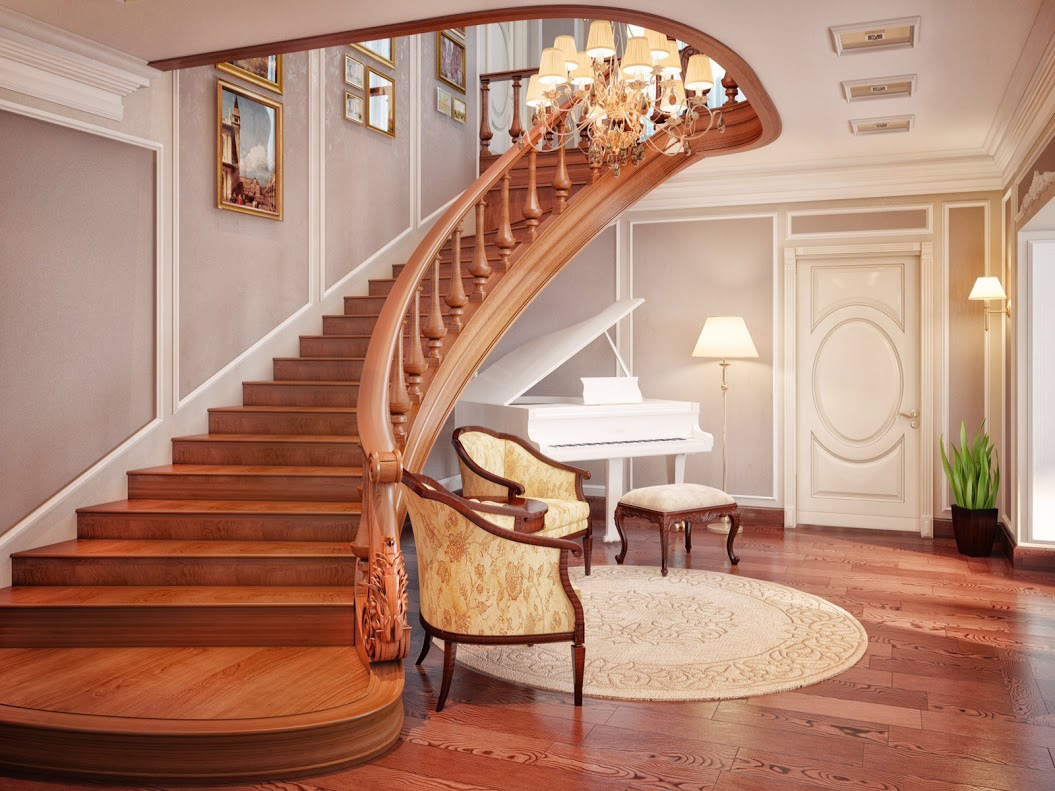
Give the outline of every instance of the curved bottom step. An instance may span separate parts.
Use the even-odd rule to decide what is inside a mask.
[[[353,647],[76,648],[0,650],[0,768],[95,779],[132,778],[222,782],[321,773],[370,759],[386,750],[397,740],[403,723],[403,670],[400,662],[364,666]]]

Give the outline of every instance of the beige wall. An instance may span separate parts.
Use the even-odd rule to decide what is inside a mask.
[[[155,417],[155,268],[156,154],[154,150],[0,110],[0,222],[5,230],[0,248],[0,404],[0,534]]]

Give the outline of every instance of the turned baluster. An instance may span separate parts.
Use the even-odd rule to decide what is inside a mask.
[[[423,355],[420,321],[420,302],[421,290],[420,286],[415,290],[410,323],[409,348],[403,367],[407,375],[408,387],[408,394],[414,403],[420,403],[423,395],[422,386],[423,376],[427,369],[427,364]]]
[[[432,291],[430,312],[423,331],[424,336],[428,339],[429,350],[426,356],[430,364],[438,366],[442,359],[442,340],[447,332],[442,313],[439,288],[440,268],[440,255],[437,254],[434,264],[432,283]]]
[[[532,146],[528,155],[528,191],[523,210],[523,215],[529,228],[531,241],[537,238],[537,228],[542,212],[537,192],[537,150]]]
[[[517,143],[524,131],[521,123],[520,106],[521,78],[518,74],[517,76],[512,77],[512,103],[513,111],[512,120],[509,131],[510,138],[512,143]]]
[[[486,201],[482,199],[476,204],[476,215],[475,252],[474,259],[469,268],[469,273],[474,279],[474,285],[472,298],[475,302],[484,300],[486,282],[492,271],[487,258],[486,241],[484,230],[484,217]]]
[[[495,239],[495,244],[499,248],[500,264],[500,271],[508,271],[508,259],[516,242],[512,232],[510,220],[509,192],[510,186],[510,174],[508,169],[502,177],[500,223]]]
[[[393,429],[395,437],[400,444],[405,442],[407,435],[406,425],[408,421],[407,414],[411,410],[412,403],[404,379],[403,356],[403,338],[402,327],[397,338],[397,346],[395,352],[394,364],[390,380],[389,409],[392,416]]]
[[[489,118],[489,78],[482,77],[480,81],[481,98],[480,111],[480,133],[481,155],[489,155],[491,152],[489,143],[493,136],[493,132],[490,125]]]
[[[464,312],[464,307],[468,301],[462,280],[461,255],[461,245],[462,229],[460,224],[453,233],[453,256],[451,280],[445,300],[451,312],[451,324],[456,331],[460,331],[463,325],[462,316]]]
[[[557,169],[552,183],[557,201],[555,209],[557,213],[562,213],[567,204],[567,200],[572,184],[567,167],[565,141],[565,117],[561,116],[557,121],[556,130],[558,141],[558,160]]]
[[[725,90],[726,98],[727,103],[735,102],[739,88],[736,80],[727,72],[720,82]]]

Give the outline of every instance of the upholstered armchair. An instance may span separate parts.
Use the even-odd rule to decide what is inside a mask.
[[[518,436],[496,432],[479,426],[464,426],[455,430],[452,440],[460,464],[463,496],[472,498],[521,496],[545,503],[548,507],[543,535],[562,538],[583,538],[585,574],[590,575],[592,549],[592,534],[589,505],[583,493],[582,482],[590,477],[590,472],[550,459]]]
[[[442,711],[450,688],[458,644],[508,644],[570,641],[572,645],[575,706],[581,706],[585,657],[583,608],[568,575],[568,556],[582,552],[576,543],[529,530],[541,527],[541,509],[534,513],[523,507],[466,500],[455,495],[430,478],[405,471],[401,474],[416,548],[419,575],[420,619],[427,636],[416,664],[424,662],[435,636],[444,642],[443,676],[436,711]]]

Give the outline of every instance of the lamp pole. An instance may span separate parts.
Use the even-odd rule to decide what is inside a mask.
[[[728,464],[727,425],[727,393],[729,388],[727,378],[727,370],[730,364],[727,358],[723,357],[720,362],[721,370],[721,383],[723,415],[722,434],[722,490],[727,492],[728,486],[727,480]]]

